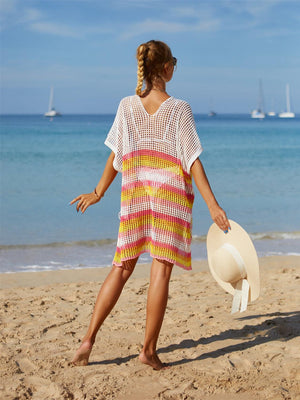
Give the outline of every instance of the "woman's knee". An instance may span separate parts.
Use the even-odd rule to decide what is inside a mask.
[[[151,272],[152,278],[165,279],[170,279],[171,273],[173,268],[173,264],[165,260],[157,259],[153,259]]]
[[[120,276],[121,279],[126,281],[131,275],[134,270],[136,264],[138,260],[138,258],[134,259],[127,260],[122,262],[122,266],[113,266],[113,271]]]
[[[163,265],[163,267],[167,267],[171,269],[172,270],[174,264],[172,264],[172,263],[162,259],[155,258],[155,260],[159,263]]]

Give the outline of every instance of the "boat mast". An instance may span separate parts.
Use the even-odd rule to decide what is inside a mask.
[[[286,87],[286,100],[287,112],[290,113],[290,99],[289,88],[289,84],[287,84]]]
[[[49,107],[48,111],[51,111],[53,106],[53,87],[51,87],[50,94],[49,103]]]
[[[264,113],[264,101],[263,92],[262,81],[263,80],[259,79],[259,95],[258,106],[258,110],[263,113]]]

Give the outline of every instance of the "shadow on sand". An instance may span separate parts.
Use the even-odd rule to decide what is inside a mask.
[[[261,323],[254,325],[246,325],[239,329],[230,329],[213,336],[199,338],[198,340],[184,340],[178,344],[168,346],[159,350],[158,353],[167,353],[175,350],[191,348],[207,344],[218,341],[223,341],[229,339],[241,339],[240,343],[224,347],[210,352],[204,353],[195,358],[185,358],[168,364],[172,366],[185,364],[189,362],[211,358],[216,358],[222,355],[244,350],[266,343],[273,341],[288,341],[300,335],[300,311],[282,313],[278,312],[269,314],[254,315],[237,318],[242,321],[259,318],[267,318]]]
[[[300,311],[282,313],[278,312],[258,315],[252,315],[239,318],[237,320],[244,321],[260,318],[267,318],[259,324],[253,325],[246,325],[239,329],[230,329],[209,337],[202,337],[197,340],[184,340],[179,343],[158,349],[158,354],[168,353],[175,350],[184,349],[195,348],[199,345],[204,345],[219,341],[223,341],[229,339],[239,339],[239,343],[218,349],[210,352],[204,353],[195,358],[185,358],[167,364],[173,366],[180,365],[199,360],[210,358],[216,358],[222,355],[244,350],[266,343],[273,341],[288,341],[300,335]],[[126,357],[122,357],[89,363],[89,365],[98,365],[115,364],[120,365],[138,357],[138,353]]]

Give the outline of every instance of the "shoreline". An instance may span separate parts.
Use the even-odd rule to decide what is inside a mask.
[[[87,267],[75,269],[65,269],[42,271],[7,272],[3,273],[0,273],[0,289],[5,289],[23,287],[37,287],[47,285],[52,285],[58,283],[70,283],[98,281],[102,282],[108,273],[111,266],[102,267]],[[300,255],[270,255],[272,256],[259,257],[259,262],[261,270],[267,266],[268,269],[277,267],[280,265],[284,267],[294,263],[300,266]],[[192,261],[192,271],[187,271],[175,265],[172,272],[172,276],[177,276],[177,275],[201,272],[209,272],[208,262],[206,258],[202,260],[196,260]],[[150,271],[150,263],[138,263],[132,275],[131,279],[140,278],[148,278]]]
[[[111,263],[115,252],[116,245],[116,241],[104,239],[106,240],[93,240],[74,242],[49,243],[45,245],[28,245],[0,246],[0,274],[5,273],[9,274],[19,272],[40,272],[49,271],[72,270],[72,271],[91,268],[104,268]],[[300,256],[300,232],[270,233],[250,234],[259,258],[274,256]],[[200,236],[193,239],[191,247],[194,262],[205,260],[207,258],[206,241],[206,236]],[[139,264],[146,264],[151,263],[151,258],[148,253],[143,253],[140,257]]]

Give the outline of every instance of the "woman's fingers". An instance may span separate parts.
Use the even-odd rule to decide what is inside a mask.
[[[83,204],[81,208],[81,212],[84,213],[86,210],[92,203],[91,203],[87,201],[84,203]]]
[[[78,213],[79,209],[81,209],[84,203],[84,198],[81,198],[78,202],[77,206],[76,207]]]
[[[227,233],[230,228],[231,230],[230,223],[231,222],[229,222],[225,212],[222,208],[218,206],[218,207],[213,210],[212,211],[212,218],[214,222],[218,225],[218,227],[226,233]]]
[[[89,206],[98,202],[100,200],[99,199],[94,193],[90,193],[88,194],[82,194],[78,196],[70,202],[70,206],[71,205],[77,202],[76,209],[78,213],[79,211],[80,210],[83,214]]]
[[[224,215],[219,216],[218,221],[217,219],[217,224],[221,230],[222,229],[226,234],[228,231],[229,228],[230,230],[230,224],[224,211]]]
[[[78,201],[81,197],[83,195],[80,195],[78,196],[71,201],[70,204],[71,205]]]

